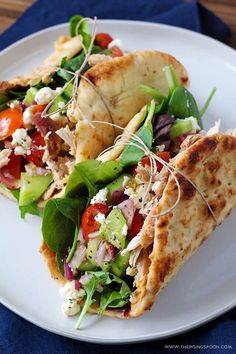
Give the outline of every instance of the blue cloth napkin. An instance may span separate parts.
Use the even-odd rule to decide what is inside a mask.
[[[67,1],[61,0],[38,0],[32,7],[28,9],[14,25],[0,36],[0,50],[29,34],[47,27],[68,21],[71,16],[76,13],[92,17],[96,16],[101,19],[126,19],[148,21],[155,22],[177,26],[200,32],[213,37],[221,41],[225,41],[230,35],[230,30],[223,22],[212,13],[206,9],[195,0],[190,1],[176,0],[130,0],[126,1],[108,0],[83,0],[85,1],[71,0]]]
[[[230,35],[229,28],[217,17],[195,1],[167,0],[131,0],[127,1],[107,0],[89,0],[81,1],[71,0],[67,1],[61,0],[39,0],[32,7],[28,9],[14,25],[4,33],[0,35],[0,49],[3,49],[17,40],[31,33],[52,25],[68,21],[71,15],[79,13],[85,16],[97,16],[97,18],[142,20],[168,24],[182,27],[206,34],[222,41],[227,40]],[[0,353],[7,354],[30,354],[35,353],[50,354],[54,353],[59,354],[74,353],[78,354],[121,353],[125,354],[135,353],[139,354],[147,352],[151,354],[172,352],[179,353],[187,352],[202,353],[203,349],[205,353],[213,353],[219,349],[224,350],[228,353],[236,353],[236,310],[232,311],[218,319],[188,333],[169,339],[148,343],[118,346],[112,345],[106,346],[79,342],[50,333],[35,326],[22,319],[0,304]]]

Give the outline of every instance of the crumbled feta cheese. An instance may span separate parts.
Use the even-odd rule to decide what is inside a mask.
[[[219,133],[220,129],[219,131],[220,128],[221,120],[219,120],[215,122],[215,125],[208,130],[206,135],[208,136],[211,135],[218,133]]]
[[[99,192],[92,198],[91,203],[91,204],[100,203],[105,203],[107,200],[108,189],[106,188],[99,190]]]
[[[15,148],[14,151],[16,155],[29,155],[32,142],[32,140],[27,134],[27,133],[26,129],[20,128],[21,129],[17,129],[12,135],[12,144]]]
[[[124,176],[123,179],[122,187],[126,187],[130,179],[130,177],[128,176]]]
[[[37,92],[35,96],[35,100],[37,103],[38,104],[47,104],[55,98],[58,93],[50,88],[48,87],[43,87]]]
[[[2,149],[4,150],[0,151],[0,168],[1,168],[5,166],[9,163],[10,159],[9,156],[10,158],[11,150],[9,149]]]
[[[32,123],[32,119],[34,114],[33,114],[32,110],[33,106],[29,106],[31,107],[27,107],[23,113],[23,121],[25,125],[31,125]]]
[[[110,49],[115,46],[119,47],[121,50],[124,50],[124,46],[122,41],[118,38],[115,39],[111,42],[108,44],[108,48]]]
[[[76,301],[72,299],[67,300],[62,306],[62,312],[67,316],[73,316],[79,313],[80,311],[80,304]]]
[[[17,100],[15,100],[11,102],[9,106],[12,110],[13,109],[17,107],[18,105],[19,107],[20,102]]]
[[[64,88],[60,87],[57,87],[56,90],[57,93],[60,94],[62,93],[62,89]]]
[[[71,299],[82,300],[85,295],[85,291],[82,289],[79,290],[79,291],[75,289],[75,284],[74,280],[72,281],[68,281],[59,291],[60,295],[64,297],[66,299],[73,298]]]
[[[196,132],[201,130],[200,125],[199,127],[198,122],[196,118],[192,116],[188,117],[184,119],[186,121],[191,121],[192,123],[193,128],[192,131],[193,133],[197,133]],[[183,120],[183,119],[176,119],[176,122],[183,122]]]
[[[128,232],[128,227],[126,223],[123,227],[122,231],[122,235],[125,235],[126,236]]]
[[[58,103],[58,107],[61,109],[65,107],[65,102],[61,101],[59,102]]]
[[[60,295],[64,296],[66,301],[65,302],[62,306],[62,312],[67,316],[72,316],[80,312],[80,306],[79,302],[83,299],[86,294],[84,290],[80,289],[79,291],[75,290],[75,285],[74,281],[70,281],[65,284],[64,287],[60,289]]]
[[[98,223],[103,224],[105,220],[105,215],[99,212],[95,217],[94,216],[95,221],[100,222]]]

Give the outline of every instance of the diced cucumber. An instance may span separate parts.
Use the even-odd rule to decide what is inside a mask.
[[[130,254],[128,251],[126,254],[122,256],[120,253],[117,254],[115,259],[112,263],[111,268],[111,272],[117,276],[119,277],[123,277],[125,275],[126,267],[127,269],[129,262]]]
[[[170,129],[169,133],[170,139],[173,139],[185,133],[189,132],[193,130],[193,125],[191,121],[189,120],[183,120],[182,122],[178,122],[173,125]]]
[[[123,216],[122,211],[118,208],[113,208],[106,219],[106,222],[102,224],[101,228],[100,229],[100,235],[106,239],[110,243],[115,247],[121,250],[125,247],[126,235],[125,229],[127,224],[126,221],[125,217]]]
[[[104,262],[101,266],[102,270],[105,271],[109,271],[111,267],[111,262],[105,261]]]
[[[50,107],[48,111],[50,113],[56,112],[58,110],[62,108],[60,107],[59,106],[60,103],[66,104],[67,103],[67,99],[65,98],[61,95],[57,96],[59,97],[56,97],[54,101]]]
[[[73,93],[73,85],[72,83],[68,83],[66,87],[62,94],[62,96],[64,96],[67,100],[68,102],[71,98]]]
[[[32,105],[32,104],[35,99],[36,94],[38,91],[38,89],[34,87],[32,87],[28,89],[26,93],[26,95],[24,99],[24,102],[28,104],[28,105]]]
[[[19,197],[19,206],[25,206],[34,202],[38,200],[49,186],[53,179],[51,174],[46,175],[30,176],[29,177],[25,172],[21,173],[21,185]]]
[[[93,264],[89,261],[88,260],[83,262],[82,262],[78,269],[81,271],[93,271],[98,269],[98,267]]]
[[[107,185],[106,187],[108,190],[108,201],[109,201],[113,192],[118,190],[122,190],[124,187],[124,179],[125,177],[131,179],[133,179],[133,176],[128,174],[123,174],[117,178],[112,182]]]
[[[90,263],[96,266],[97,266],[95,258],[96,256],[97,251],[100,241],[100,239],[96,238],[94,239],[90,239],[87,244],[87,247],[86,256]]]

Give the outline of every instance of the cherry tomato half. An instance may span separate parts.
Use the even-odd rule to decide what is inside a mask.
[[[17,187],[17,182],[18,182],[20,178],[21,168],[21,156],[15,155],[13,154],[15,153],[11,153],[10,158],[9,164],[5,166],[0,169],[0,182],[4,184],[7,188],[12,189],[16,189]]]
[[[23,114],[21,110],[17,108],[9,108],[0,112],[0,140],[4,140],[6,138],[10,136],[19,128],[23,125]]]
[[[156,152],[156,155],[162,159],[167,162],[170,160],[170,153],[168,151],[165,151],[161,152]],[[150,158],[148,156],[144,156],[141,161],[141,165],[144,167],[146,166],[150,166]],[[157,167],[157,171],[160,172],[163,166],[160,161],[155,160],[155,161]],[[137,165],[135,165],[132,169],[132,173],[135,174],[137,173],[136,168],[137,170]]]
[[[109,207],[104,204],[99,203],[91,205],[84,211],[81,221],[81,225],[84,239],[87,241],[88,239],[88,235],[93,232],[98,231],[100,227],[100,223],[95,220],[95,217],[99,212],[106,215],[109,211]]]
[[[25,159],[29,162],[31,162],[35,164],[35,165],[39,167],[43,167],[44,165],[44,161],[43,163],[42,158],[44,153],[44,149],[40,148],[45,146],[45,142],[40,132],[36,131],[32,133],[31,132],[30,136],[32,140],[32,144],[31,151],[30,155],[25,155]]]
[[[47,105],[45,104],[41,104],[43,105],[35,105],[31,106],[31,109],[32,113],[40,112],[44,112],[43,111]]]
[[[107,33],[97,33],[95,39],[95,44],[96,44],[102,49],[107,49],[110,42],[112,42],[113,38]]]
[[[130,229],[128,231],[128,237],[127,235],[128,240],[130,240],[137,235],[140,231],[143,225],[144,221],[144,219],[142,215],[136,210],[134,215],[132,223]]]

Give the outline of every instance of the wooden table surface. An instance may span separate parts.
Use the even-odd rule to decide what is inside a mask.
[[[227,43],[234,48],[236,48],[236,0],[200,0],[201,3],[217,15],[227,24],[228,24],[231,29],[232,33],[232,37]],[[19,16],[24,12],[24,10],[34,2],[33,0],[0,0],[0,32],[4,30],[14,23]]]

